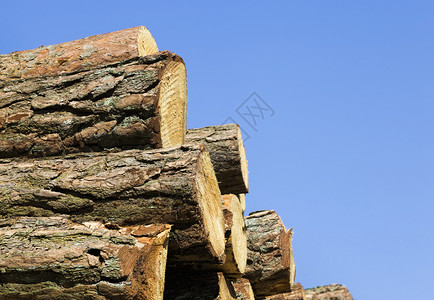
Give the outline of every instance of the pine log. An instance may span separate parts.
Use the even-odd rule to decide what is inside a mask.
[[[225,263],[221,266],[221,270],[227,275],[231,277],[241,277],[245,271],[247,260],[247,247],[246,228],[241,204],[237,196],[230,194],[222,196],[223,202],[223,210],[225,218],[226,234],[227,239],[226,242],[225,254],[226,258]]]
[[[169,246],[171,260],[220,262],[224,259],[225,239],[221,197],[208,153],[199,146],[154,150],[130,150],[112,153],[92,153],[72,154],[60,157],[0,159],[0,213],[3,217],[26,216],[50,216],[69,214],[74,222],[100,221],[113,228],[138,224],[173,224]]]
[[[247,242],[248,252],[245,278],[249,279],[256,297],[259,299],[272,295],[281,293],[290,292],[294,282],[295,276],[295,267],[292,250],[292,229],[286,230],[284,225],[280,218],[274,210],[253,212],[245,218],[247,229]]]
[[[237,124],[226,124],[228,125],[212,126],[195,129],[191,129],[187,130],[186,143],[197,143],[204,144],[206,148],[210,153],[211,158],[220,188],[222,194],[239,194],[248,192],[248,172],[246,155],[240,129]]]
[[[307,300],[353,300],[352,296],[348,289],[344,285],[338,284],[332,284],[325,286],[319,286],[315,288],[310,288],[305,290]]]
[[[89,37],[56,45],[44,46],[35,49],[22,51],[0,56],[0,80],[10,80],[20,78],[26,78],[82,71],[99,65],[116,62],[134,57],[155,54],[158,50],[156,43],[152,36],[146,27],[141,26],[118,31]]]
[[[166,273],[166,278],[164,296],[164,300],[178,300],[182,299],[197,300],[228,300],[237,299],[231,283],[227,280],[222,272],[204,271],[187,271],[172,269],[168,269]]]
[[[198,261],[169,261],[169,267],[180,270],[181,269],[189,271],[195,270],[198,271],[202,270],[211,271],[222,271],[228,278],[233,279],[241,277],[245,271],[247,260],[247,246],[246,229],[243,214],[239,200],[235,195],[222,195],[225,236],[225,253],[223,261],[208,262]]]
[[[300,283],[296,283],[293,287],[291,292],[287,293],[278,294],[271,296],[265,298],[265,299],[270,300],[306,300],[306,297],[305,292],[303,288]]]
[[[0,220],[0,245],[0,299],[148,299],[163,300],[165,269],[170,225],[148,226],[139,226],[114,230],[105,229],[101,224],[94,223],[87,226],[76,224],[64,217],[24,217],[20,218]]]
[[[186,76],[184,63],[180,57],[169,52],[165,51],[151,56],[139,57],[81,72],[45,77],[0,82],[0,157],[29,156],[46,156],[83,151],[101,151],[107,148],[117,147],[122,149],[137,148],[153,148],[177,146],[182,144],[185,136],[186,112]]]
[[[231,282],[234,289],[236,295],[236,299],[249,300],[255,300],[254,292],[248,279],[244,278],[240,278]]]

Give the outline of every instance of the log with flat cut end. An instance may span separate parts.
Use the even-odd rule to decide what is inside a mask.
[[[165,271],[170,225],[139,226],[110,230],[95,222],[85,225],[77,224],[64,217],[24,217],[0,220],[0,267],[1,271],[0,284],[0,299],[115,299],[124,299],[163,300]]]
[[[204,271],[197,271],[197,272],[172,269],[168,269],[166,273],[166,279],[164,297],[165,300],[178,300],[182,299],[203,300],[233,300],[237,299],[231,283],[227,280],[222,272]]]
[[[240,129],[237,124],[226,124],[228,125],[212,126],[195,129],[191,129],[187,130],[186,143],[197,143],[204,144],[210,153],[211,158],[217,178],[219,182],[219,186],[222,194],[239,194],[248,192],[248,176],[247,161],[243,142]]]
[[[310,288],[305,290],[307,300],[353,300],[352,296],[348,289],[344,285],[338,284],[332,284],[325,286],[319,286],[315,288]]]
[[[254,292],[248,279],[244,278],[240,278],[231,282],[234,289],[236,295],[236,299],[249,300],[255,300]]]
[[[294,282],[295,276],[295,267],[292,250],[292,229],[286,230],[284,225],[280,218],[274,210],[253,212],[245,218],[247,229],[247,246],[248,248],[245,278],[249,279],[255,294],[258,299],[263,299],[264,297],[280,293],[290,292]]]
[[[73,154],[61,157],[0,159],[0,216],[6,217],[25,216],[50,216],[69,214],[74,222],[99,221],[113,227],[140,224],[173,224],[169,246],[170,260],[219,262],[223,260],[225,247],[224,226],[221,197],[208,153],[200,145],[156,150],[129,150],[113,153],[89,153]]]
[[[20,78],[26,78],[39,76],[43,76],[87,70],[92,67],[114,62],[118,62],[123,60],[138,56],[144,56],[154,54],[159,51],[155,41],[146,27],[141,26],[118,31],[89,37],[56,45],[44,46],[35,49],[22,51],[4,55],[0,55],[0,80],[10,80]]]
[[[151,56],[139,57],[81,72],[45,77],[0,82],[0,157],[29,156],[48,156],[81,151],[101,151],[107,148],[117,147],[123,149],[136,148],[140,149],[178,146],[182,144],[185,136],[186,112],[186,73],[184,64],[180,56],[164,51]]]
[[[225,252],[226,258],[225,263],[221,266],[221,270],[226,274],[231,276],[240,277],[245,271],[247,259],[247,249],[246,228],[241,204],[237,196],[231,194],[222,196],[223,202],[223,210],[225,218],[226,232],[227,238]]]
[[[287,293],[278,294],[267,297],[264,299],[271,300],[306,300],[306,297],[305,292],[301,284],[300,283],[296,283],[293,287],[291,292]]]
[[[246,228],[243,213],[239,199],[234,195],[222,195],[225,233],[225,258],[223,263],[219,261],[215,262],[189,261],[169,261],[169,267],[177,269],[191,270],[223,271],[227,277],[232,279],[241,277],[245,271],[247,259],[247,249]]]

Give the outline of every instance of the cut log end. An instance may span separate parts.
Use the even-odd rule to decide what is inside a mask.
[[[223,271],[228,274],[240,277],[245,271],[247,260],[247,247],[246,228],[243,215],[243,210],[240,202],[237,196],[230,194],[228,195],[223,195],[224,207],[230,211],[232,216],[232,225],[230,229],[230,235],[227,244],[225,253],[226,255],[226,261],[223,267]]]
[[[211,252],[214,252],[216,257],[223,257],[225,250],[224,222],[221,199],[221,195],[218,187],[218,183],[216,179],[211,161],[208,152],[205,152],[201,155],[199,167],[200,169],[196,178],[197,197],[202,213],[209,212],[207,215],[203,215],[204,224],[205,230],[208,234],[211,248]]]
[[[2,244],[0,251],[0,264],[2,268],[2,276],[0,288],[0,299],[146,299],[159,300],[163,299],[167,253],[170,225],[163,224],[147,226],[124,227],[117,230],[108,230],[101,222],[89,222],[85,225],[74,223],[64,217],[23,217],[1,220],[0,237]],[[90,297],[81,298],[85,294]]]
[[[225,124],[227,125],[210,126],[202,128],[188,129],[186,137],[186,143],[199,144],[203,144],[210,154],[220,188],[221,193],[226,194],[239,194],[248,192],[248,178],[247,161],[240,128],[237,124]]]
[[[245,151],[244,145],[240,128],[237,125],[237,133],[239,148],[240,158],[241,170],[243,181],[244,182],[246,191],[248,191],[249,187],[248,178],[248,164]]]
[[[158,52],[159,51],[156,43],[150,32],[146,27],[142,26],[140,26],[138,32],[138,39],[137,37],[138,50],[139,56],[144,56],[154,54]]]
[[[171,62],[167,67],[161,79],[160,92],[159,109],[161,118],[160,121],[161,145],[164,148],[175,146],[179,146],[184,143],[186,127],[186,115],[187,93],[187,86],[185,65],[181,62]]]
[[[242,278],[238,278],[240,279],[234,280],[231,282],[235,292],[237,298],[235,299],[251,300],[255,300],[254,292],[248,279]]]

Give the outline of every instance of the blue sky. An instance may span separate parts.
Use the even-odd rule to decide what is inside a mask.
[[[338,282],[348,286],[355,299],[434,299],[434,291],[430,288],[434,281],[434,143],[433,139],[434,85],[434,1],[353,1],[343,0],[299,1],[187,1],[183,3],[172,1],[45,1],[1,0],[0,53],[33,48],[140,25],[148,26],[161,50],[168,49],[181,55],[186,62],[188,73],[188,124],[189,128],[220,124],[230,117],[239,123],[250,137],[245,143],[249,163],[251,192],[247,197],[247,210],[274,209],[280,214],[286,226],[294,228],[294,252],[297,268],[297,280],[307,287]],[[244,101],[255,91],[276,113],[265,115],[253,129],[237,112],[237,108],[246,109]]]

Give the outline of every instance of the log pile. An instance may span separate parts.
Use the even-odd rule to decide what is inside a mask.
[[[51,46],[0,55],[0,299],[295,299],[305,299],[301,285],[294,285],[295,269],[292,247],[292,229],[287,230],[275,211],[257,211],[244,218],[249,187],[246,155],[239,126],[232,124],[186,130],[186,108],[187,98],[186,69],[182,58],[168,51],[160,51],[146,27],[138,27]]]

